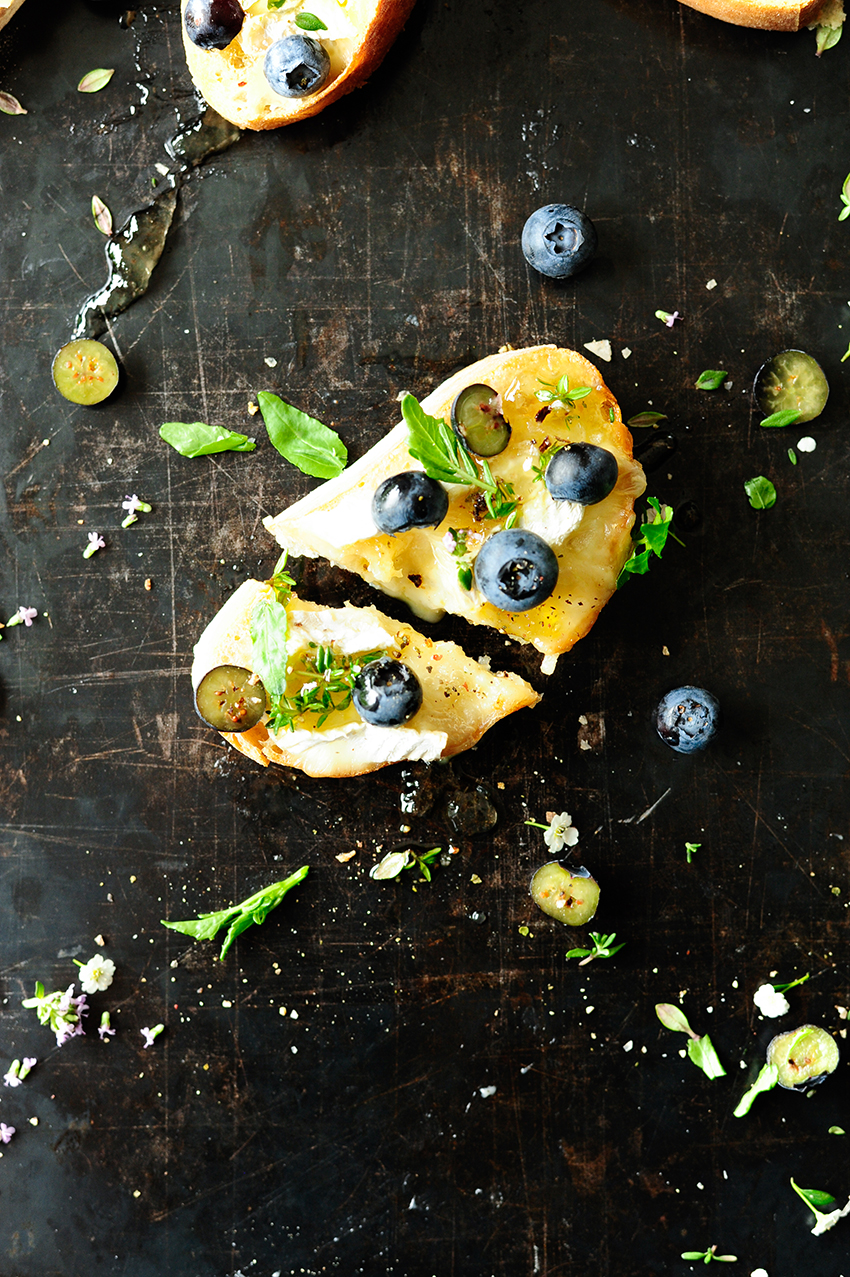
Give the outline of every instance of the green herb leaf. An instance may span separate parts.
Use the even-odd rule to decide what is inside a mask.
[[[280,454],[306,474],[325,479],[336,477],[344,470],[347,462],[347,449],[335,431],[285,402],[273,393],[264,391],[258,393],[258,403],[272,444]]]
[[[687,1046],[688,1056],[706,1075],[710,1079],[715,1079],[726,1075],[726,1071],[721,1063],[708,1034],[703,1036],[689,1039]]]
[[[835,46],[841,38],[842,32],[842,26],[834,26],[822,23],[816,25],[815,29],[816,33],[816,56],[821,56],[822,53]]]
[[[642,575],[647,572],[651,556],[661,557],[669,535],[674,535],[671,527],[673,512],[671,507],[661,505],[657,498],[651,497],[647,499],[650,511],[645,522],[640,525],[639,534],[634,543],[636,548],[621,570],[615,588],[621,588],[630,575]]]
[[[260,925],[265,918],[282,900],[289,890],[300,883],[308,874],[309,866],[304,865],[287,878],[265,887],[239,904],[223,910],[199,915],[196,919],[181,921],[162,921],[163,926],[199,940],[212,939],[223,926],[231,922],[219,957],[223,960],[234,939],[252,924]]]
[[[97,68],[86,74],[80,81],[77,87],[77,91],[83,93],[93,93],[102,90],[110,81],[114,74],[114,69]]]
[[[700,843],[694,843],[686,842],[685,846],[687,861],[688,864],[692,863],[693,854],[701,848],[702,844]]]
[[[755,1081],[742,1097],[732,1115],[739,1117],[746,1115],[749,1111],[755,1098],[761,1093],[774,1088],[778,1083],[778,1072],[775,1065],[766,1063],[762,1068]]]
[[[301,29],[310,31],[327,30],[327,26],[317,17],[311,13],[301,12],[295,17],[295,25]]]
[[[797,465],[797,457],[795,452],[793,448],[789,448],[787,454],[790,461],[792,465]]]
[[[671,1031],[688,1033],[692,1038],[697,1037],[693,1032],[685,1015],[679,1008],[672,1004],[659,1003],[655,1005],[655,1011],[662,1024]]]
[[[92,197],[91,206],[92,215],[96,226],[103,234],[108,236],[112,234],[113,224],[112,214],[107,205],[96,195]]]
[[[252,668],[263,684],[271,698],[284,696],[287,680],[287,651],[288,621],[286,608],[275,599],[264,597],[259,599],[253,610],[250,621],[250,630],[252,641]]]
[[[764,476],[758,476],[744,482],[744,489],[748,497],[751,507],[755,509],[766,509],[771,508],[776,504],[777,495],[775,487],[771,481]]]
[[[256,444],[254,440],[242,434],[220,427],[212,426],[199,422],[190,423],[171,422],[162,424],[159,433],[161,438],[175,448],[182,456],[193,458],[228,451],[249,452],[255,450]]]
[[[593,945],[592,949],[573,949],[566,953],[566,958],[579,957],[583,959],[579,964],[581,966],[586,965],[591,961],[597,958],[607,958],[615,954],[624,947],[626,942],[622,942],[618,945],[612,945],[617,933],[606,934],[590,932],[590,938]]]
[[[483,492],[488,516],[493,519],[508,519],[517,510],[519,503],[510,484],[494,478],[488,462],[484,458],[477,463],[444,420],[427,415],[413,395],[405,394],[401,402],[402,415],[408,428],[408,449],[411,456],[420,461],[426,474],[439,482],[475,487]]]
[[[845,1135],[846,1131],[839,1126],[830,1126],[828,1129],[828,1133],[832,1135]]]
[[[760,424],[762,428],[783,428],[795,423],[801,415],[801,410],[782,410],[769,415],[762,420]]]
[[[630,429],[646,427],[655,427],[660,421],[668,419],[666,414],[645,410],[628,419],[626,424]]]
[[[0,112],[10,115],[23,115],[28,113],[17,98],[6,92],[0,90]]]
[[[836,1198],[827,1192],[819,1190],[803,1188],[797,1185],[792,1176],[790,1181],[794,1190],[816,1215],[822,1210],[828,1210],[835,1204]]]
[[[776,992],[783,993],[806,982],[810,977],[810,973],[806,972],[804,975],[793,981],[788,983],[774,983],[773,987]]]
[[[708,391],[715,390],[721,387],[728,374],[726,370],[705,370],[699,376],[695,384],[695,388]]]

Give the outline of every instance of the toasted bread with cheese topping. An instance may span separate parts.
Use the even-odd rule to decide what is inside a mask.
[[[325,28],[306,32],[294,22],[301,8],[288,4],[272,10],[266,0],[245,1],[245,20],[239,33],[224,50],[199,48],[189,37],[185,23],[181,21],[185,52],[191,77],[210,107],[242,129],[270,130],[314,115],[349,92],[363,84],[382,61],[409,16],[415,0],[311,0],[305,5],[310,14],[323,22]],[[264,75],[264,58],[269,47],[284,35],[307,34],[318,41],[330,58],[329,78],[315,92],[302,97],[284,97],[274,91]],[[182,0],[181,17],[185,12],[187,0]]]
[[[424,697],[420,709],[405,725],[380,728],[362,721],[353,705],[331,713],[319,727],[315,716],[297,720],[293,729],[271,730],[267,714],[257,725],[241,733],[220,733],[239,751],[265,767],[271,762],[299,769],[314,777],[342,777],[366,774],[396,761],[444,759],[474,746],[490,727],[514,711],[537,704],[540,695],[517,674],[491,672],[486,666],[467,656],[456,643],[431,641],[406,624],[393,620],[374,608],[326,608],[291,596],[287,605],[287,656],[293,668],[311,644],[326,644],[349,656],[382,647],[413,670],[420,682]],[[213,668],[229,664],[252,670],[251,616],[258,601],[272,593],[269,586],[249,579],[239,587],[205,629],[195,647],[192,677],[194,689]]]
[[[534,646],[544,655],[543,672],[551,673],[558,655],[569,650],[589,629],[616,587],[618,574],[630,552],[635,500],[646,488],[642,468],[633,458],[632,441],[617,404],[596,367],[577,352],[547,345],[499,352],[457,372],[422,401],[424,411],[448,421],[455,396],[469,385],[484,383],[501,395],[502,412],[511,428],[510,444],[501,454],[487,458],[494,476],[512,484],[520,501],[517,527],[540,535],[553,549],[559,565],[557,587],[546,601],[526,612],[505,612],[462,583],[448,530],[461,530],[475,551],[506,522],[482,517],[481,504],[471,488],[448,484],[449,512],[438,528],[414,528],[392,536],[378,531],[371,513],[372,496],[379,482],[402,471],[423,468],[408,452],[408,430],[404,421],[338,477],[327,482],[264,524],[291,554],[326,558],[393,596],[403,598],[417,615],[432,622],[448,611]],[[539,473],[546,451],[557,442],[588,442],[609,450],[617,458],[618,476],[614,490],[597,504],[584,506],[551,498]],[[556,384],[566,373],[570,387],[590,390],[566,409],[546,409],[538,397],[542,385]]]

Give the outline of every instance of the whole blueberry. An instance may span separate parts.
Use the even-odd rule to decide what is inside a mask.
[[[488,602],[503,610],[511,612],[525,612],[544,602],[552,593],[557,583],[559,570],[557,558],[548,543],[535,533],[523,530],[511,529],[497,532],[487,540],[476,558],[474,568],[475,583]]]
[[[390,534],[406,531],[415,527],[437,527],[444,519],[448,511],[448,495],[441,484],[420,471],[405,471],[384,480],[374,492],[371,509],[373,519],[380,531]]]
[[[299,34],[282,37],[268,48],[264,61],[264,75],[271,89],[280,96],[298,98],[310,95],[322,87],[330,74],[330,58],[324,46],[316,40]]]
[[[687,754],[704,749],[716,734],[719,721],[720,706],[715,696],[705,689],[692,686],[683,686],[672,690],[664,695],[658,705],[655,714],[655,725],[660,738],[674,751]]]
[[[226,48],[241,30],[244,19],[244,11],[238,0],[188,0],[184,14],[184,25],[189,39],[200,48],[206,50]]]
[[[365,666],[355,680],[352,697],[357,712],[366,723],[378,726],[398,726],[408,721],[419,710],[423,698],[422,687],[415,673],[402,662],[386,657],[371,662]]]
[[[562,204],[550,204],[536,210],[525,223],[521,238],[522,251],[528,263],[537,271],[551,278],[566,278],[584,268],[596,253],[598,238],[593,224],[585,214],[576,208]]]
[[[545,471],[545,482],[550,495],[557,500],[570,500],[585,506],[595,504],[603,500],[615,487],[618,476],[618,465],[616,457],[607,449],[585,442],[577,442],[568,444],[554,453]]]

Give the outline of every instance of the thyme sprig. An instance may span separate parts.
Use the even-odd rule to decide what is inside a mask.
[[[506,520],[506,527],[512,527],[517,520],[519,503],[512,484],[494,476],[486,459],[473,457],[445,421],[427,414],[413,395],[406,393],[401,400],[402,414],[408,428],[408,449],[412,457],[421,463],[426,474],[439,482],[474,487],[482,493],[487,512],[486,517]]]
[[[593,945],[592,949],[584,948],[577,948],[567,951],[566,958],[578,957],[582,959],[578,965],[583,966],[597,958],[607,958],[612,956],[622,948],[626,941],[616,945],[612,944],[616,937],[616,933],[605,935],[601,933],[590,932],[590,939]]]
[[[566,410],[573,406],[576,401],[587,396],[592,393],[592,388],[587,386],[581,386],[570,389],[568,374],[564,373],[557,381],[549,383],[537,378],[543,389],[536,392],[536,398],[542,403],[548,406],[550,410]]]
[[[306,680],[298,691],[290,696],[283,694],[272,705],[269,715],[269,725],[272,731],[295,730],[296,721],[304,715],[317,715],[315,727],[319,729],[332,713],[346,709],[350,705],[356,679],[365,665],[387,655],[386,649],[377,649],[357,655],[344,655],[331,646],[311,642],[299,668],[288,671],[289,677]]]

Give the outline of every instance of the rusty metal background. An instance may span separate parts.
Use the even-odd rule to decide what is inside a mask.
[[[728,27],[666,0],[421,1],[387,61],[365,88],[308,123],[242,140],[183,179],[174,224],[148,294],[112,324],[127,384],[99,410],[76,409],[53,391],[49,367],[84,298],[104,282],[103,240],[89,213],[97,194],[120,223],[162,188],[166,140],[200,111],[183,63],[177,3],[140,5],[128,26],[118,4],[30,0],[0,36],[0,83],[29,113],[0,117],[0,466],[0,620],[26,604],[41,613],[32,626],[4,630],[0,651],[0,1058],[39,1057],[24,1086],[0,1092],[0,1120],[17,1128],[0,1161],[0,1276],[263,1277],[332,1273],[424,1277],[648,1277],[690,1270],[680,1252],[717,1247],[773,1277],[850,1274],[850,1223],[818,1238],[788,1179],[847,1198],[849,1109],[846,1064],[809,1099],[775,1090],[740,1121],[731,1112],[774,1029],[751,1004],[757,984],[811,973],[781,1025],[813,1021],[839,1033],[848,1002],[848,375],[848,224],[839,222],[850,102],[847,42],[816,59],[814,35],[779,36]],[[682,510],[683,542],[612,601],[591,633],[547,682],[529,654],[450,620],[432,630],[529,677],[546,697],[446,768],[400,767],[346,783],[258,769],[233,754],[193,716],[188,671],[194,638],[239,582],[269,573],[277,553],[260,520],[314,486],[262,441],[256,453],[186,461],[157,438],[163,420],[207,420],[253,434],[247,403],[268,388],[336,426],[356,458],[396,420],[399,389],[424,394],[453,369],[508,342],[582,345],[608,337],[614,358],[600,367],[628,417],[652,405],[679,445],[649,476],[649,491]],[[617,957],[580,968],[564,954],[578,939],[533,910],[526,883],[546,849],[525,820],[568,809],[604,893],[595,925],[627,942]],[[749,387],[763,359],[790,345],[815,354],[832,384],[825,414],[805,429],[761,431]],[[524,218],[552,199],[584,206],[599,228],[600,255],[582,277],[557,285],[529,272],[518,246]],[[308,880],[219,964],[215,944],[195,945],[159,924],[235,901],[306,862]],[[102,936],[118,970],[112,989],[93,996],[89,1032],[60,1049],[21,1002],[37,981],[63,989]],[[702,757],[677,758],[653,736],[649,716],[661,692],[686,681],[710,686],[724,706],[723,735]],[[376,858],[406,840],[461,848],[429,885],[368,879]],[[654,1002],[680,999],[696,1031],[711,1033],[729,1076],[708,1082],[654,1017]],[[362,583],[315,563],[303,569],[303,592],[325,602],[372,599]],[[457,833],[446,804],[483,788],[499,815],[492,832]],[[762,473],[777,485],[775,509],[751,510],[742,483]],[[116,68],[108,88],[86,96],[75,85],[93,67]],[[154,509],[125,531],[121,501],[135,491]],[[702,369],[727,369],[731,390],[695,391]],[[105,1008],[118,1032],[105,1046],[94,1030]],[[103,532],[107,549],[81,557],[90,530]],[[140,1029],[160,1021],[167,1031],[145,1050]],[[657,308],[682,314],[671,330],[653,316]],[[818,448],[787,457],[805,433]]]

